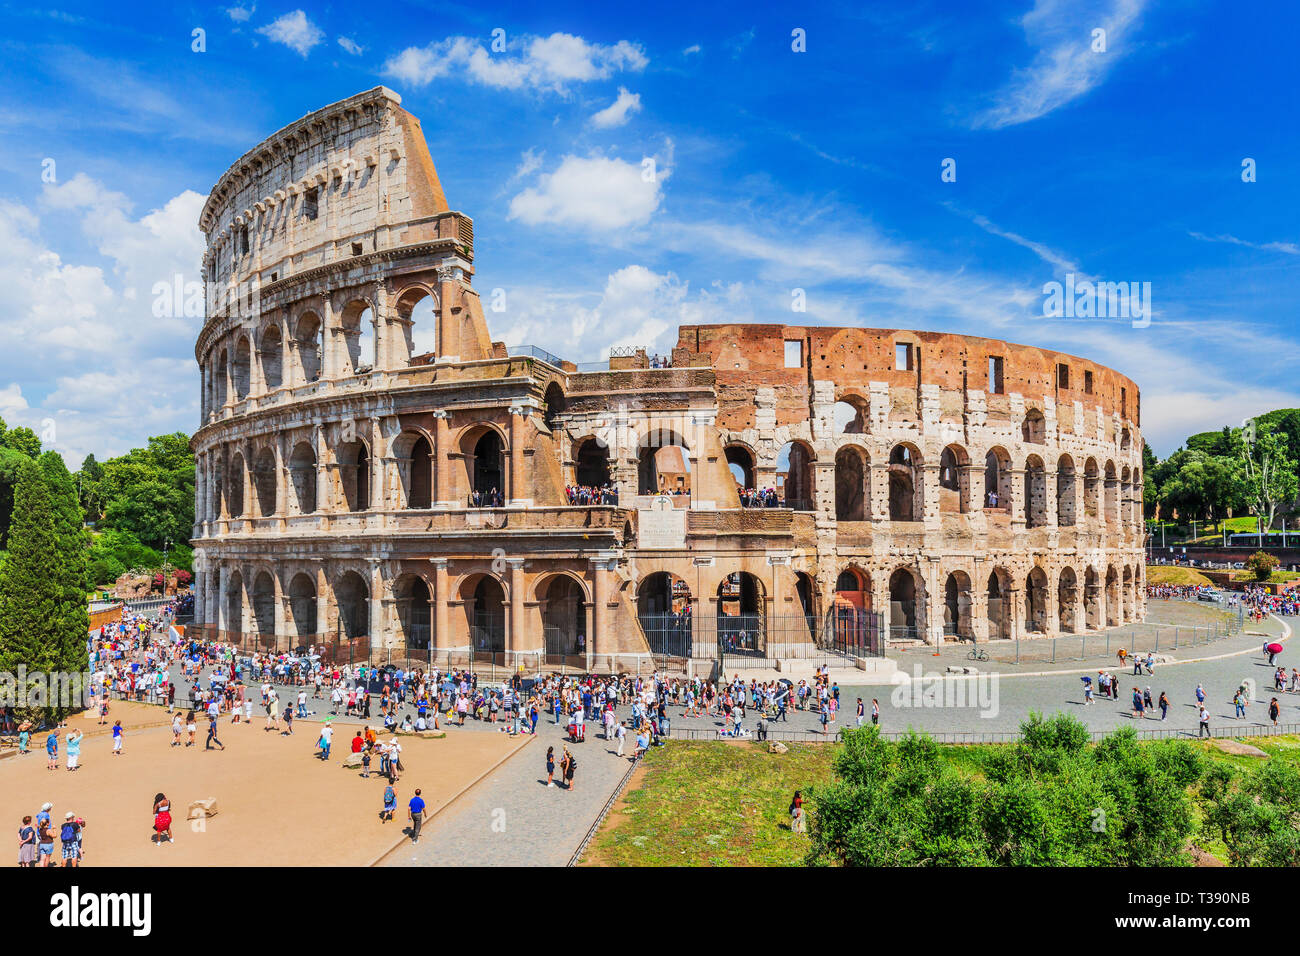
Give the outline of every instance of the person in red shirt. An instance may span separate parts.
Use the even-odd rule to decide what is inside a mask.
[[[363,751],[364,747],[364,741],[361,732],[357,731],[351,743],[351,753],[359,753]]]

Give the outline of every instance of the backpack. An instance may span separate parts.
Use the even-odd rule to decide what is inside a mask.
[[[75,822],[66,822],[61,826],[60,835],[61,842],[70,843],[76,840],[77,828]]]

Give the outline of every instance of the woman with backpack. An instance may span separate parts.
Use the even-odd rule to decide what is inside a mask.
[[[396,809],[397,799],[395,788],[390,784],[385,787],[383,798],[383,806],[380,813],[381,822],[391,822]]]
[[[79,836],[80,832],[80,825],[72,811],[68,811],[60,830],[60,839],[62,846],[63,867],[77,868],[79,862],[81,851]]]

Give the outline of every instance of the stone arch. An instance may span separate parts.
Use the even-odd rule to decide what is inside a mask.
[[[1084,623],[1087,629],[1095,630],[1103,627],[1101,579],[1098,573],[1092,566],[1085,568],[1084,583]]]
[[[1024,479],[1025,500],[1024,515],[1026,528],[1044,527],[1047,523],[1047,489],[1045,467],[1041,458],[1036,455],[1029,455],[1025,462]]]
[[[546,388],[544,394],[544,409],[543,420],[546,428],[554,434],[558,432],[559,418],[567,409],[567,400],[562,387],[558,381],[552,381]]]
[[[288,599],[289,626],[300,643],[309,642],[315,637],[318,629],[316,584],[313,576],[304,572],[298,572],[292,576],[288,590]]]
[[[1067,566],[1061,569],[1058,579],[1058,593],[1057,597],[1058,617],[1058,631],[1062,633],[1075,633],[1079,628],[1077,618],[1078,594],[1078,587],[1077,576],[1071,567]]]
[[[259,645],[268,649],[277,647],[277,636],[275,630],[275,585],[273,576],[267,570],[262,570],[255,574],[251,596],[254,629],[258,636]]]
[[[724,447],[724,452],[728,467],[739,488],[747,489],[756,488],[755,473],[755,456],[752,450],[742,442],[730,441]]]
[[[430,604],[432,593],[427,581],[420,575],[408,572],[399,576],[393,584],[397,629],[407,650],[428,650],[431,644],[432,628],[432,613]]]
[[[917,640],[924,636],[924,584],[918,574],[911,567],[899,566],[892,572],[888,583],[889,595],[889,624],[891,640]]]
[[[761,656],[766,646],[766,594],[762,580],[756,575],[743,571],[735,571],[723,577],[718,586],[716,618],[718,638],[728,653],[751,654]]]
[[[372,507],[370,489],[370,454],[368,445],[362,438],[357,438],[352,441],[340,444],[335,451],[342,502],[348,512],[358,512],[368,510]]]
[[[1042,409],[1032,408],[1026,411],[1021,427],[1021,437],[1023,442],[1034,444],[1046,444],[1046,420]]]
[[[1083,493],[1084,501],[1084,513],[1086,518],[1094,520],[1101,516],[1101,485],[1098,465],[1095,458],[1090,457],[1085,460]]]
[[[646,495],[689,491],[691,466],[689,445],[682,436],[670,428],[652,426],[638,439],[638,494]]]
[[[231,518],[242,518],[245,513],[245,504],[244,494],[246,474],[246,464],[241,451],[234,451],[231,456],[227,492],[227,512]]]
[[[870,415],[868,402],[860,396],[853,394],[844,394],[834,405],[832,411],[833,434],[868,434]]]
[[[352,641],[370,637],[370,589],[363,575],[354,570],[345,570],[336,577],[333,587],[334,602],[337,613],[336,637],[340,640]]]
[[[404,507],[408,509],[428,509],[432,507],[434,461],[432,441],[422,430],[407,428],[392,443],[392,455],[397,459]]]
[[[1012,616],[1011,593],[1011,576],[1008,570],[1002,567],[995,567],[989,574],[986,584],[988,635],[990,640],[1009,639],[1011,635]]]
[[[923,457],[917,447],[910,443],[904,442],[895,445],[890,453],[888,469],[889,483],[889,513],[891,521],[919,521],[924,517]]]
[[[1048,607],[1048,580],[1046,572],[1039,566],[1034,566],[1026,577],[1025,590],[1025,628],[1027,632],[1045,633],[1049,632]]]
[[[586,649],[586,606],[589,598],[584,583],[568,572],[557,572],[540,580],[535,591],[541,617],[545,653],[548,658],[562,658],[582,654]]]
[[[1075,526],[1076,522],[1077,477],[1074,462],[1068,454],[1062,454],[1057,462],[1056,485],[1057,525],[1063,527]]]
[[[438,354],[439,347],[438,334],[438,301],[436,295],[424,285],[414,285],[403,289],[396,298],[396,313],[403,329],[401,342],[404,353],[394,357],[394,365],[410,365],[414,359],[420,358],[426,362]]]
[[[282,335],[279,323],[274,321],[263,328],[260,338],[259,359],[262,372],[262,378],[267,391],[280,388],[284,383],[283,366]]]
[[[835,511],[837,520],[848,521],[862,521],[868,519],[867,500],[868,476],[870,472],[869,454],[858,445],[845,445],[837,451],[835,459]]]
[[[474,653],[498,654],[506,650],[506,617],[507,595],[503,582],[493,574],[486,572],[479,572],[465,576],[458,591],[465,611],[470,642]]]
[[[575,447],[574,458],[574,475],[575,483],[582,486],[599,488],[609,484],[611,480],[609,450],[607,444],[595,436],[589,436],[579,440]]]
[[[1109,565],[1106,572],[1105,585],[1105,603],[1107,626],[1113,627],[1122,624],[1122,613],[1120,607],[1120,582],[1119,573],[1113,565]]]
[[[363,298],[354,298],[345,305],[340,314],[340,325],[345,344],[345,351],[349,364],[347,371],[352,374],[357,374],[374,368],[377,363],[376,343],[377,339],[374,319],[375,313],[370,302]]]
[[[812,463],[816,458],[815,454],[804,441],[791,441],[782,446],[778,453],[776,478],[784,507],[796,510],[809,511],[815,510]]]
[[[251,361],[252,349],[248,335],[243,335],[237,340],[232,368],[232,382],[236,400],[241,401],[249,396],[251,385]]]
[[[1133,620],[1135,603],[1135,578],[1131,566],[1125,565],[1122,570],[1121,623]]]
[[[295,512],[299,514],[309,514],[317,511],[317,462],[315,452],[310,442],[303,440],[294,445],[289,461],[290,487],[293,493],[293,503]]]
[[[318,314],[311,310],[306,310],[298,317],[293,336],[293,351],[296,375],[300,383],[307,384],[317,381],[321,378],[323,359],[323,324]]]
[[[1104,518],[1107,525],[1112,527],[1117,523],[1119,514],[1119,484],[1115,465],[1113,461],[1107,461],[1104,470]]]
[[[940,512],[945,513],[965,513],[969,510],[970,492],[970,458],[965,448],[961,444],[953,443],[946,446],[942,451],[940,457],[938,479]]]
[[[638,620],[652,653],[691,657],[694,611],[694,598],[687,581],[669,571],[657,571],[645,575],[637,582],[636,597]]]
[[[1011,459],[1008,452],[1000,446],[995,446],[988,451],[985,457],[984,492],[984,508],[1010,512],[1012,505]]]
[[[225,629],[234,635],[234,642],[242,644],[245,626],[244,618],[245,598],[242,572],[238,569],[233,569],[226,579],[225,608]]]
[[[465,461],[466,475],[471,493],[471,504],[491,507],[494,503],[494,496],[503,505],[511,490],[506,487],[508,445],[505,437],[496,425],[489,423],[475,423],[462,430],[458,444]]]
[[[829,625],[834,646],[840,649],[859,649],[870,646],[872,630],[872,583],[870,574],[855,564],[849,564],[838,573],[834,586],[832,608]]]
[[[212,379],[213,394],[212,407],[217,408],[223,407],[228,403],[229,354],[227,349],[223,348],[219,352],[216,360],[215,369]]]
[[[945,636],[969,641],[974,639],[972,616],[972,603],[971,580],[964,571],[954,570],[946,577],[944,589],[944,616],[943,629]]]
[[[1118,512],[1117,519],[1121,529],[1126,528],[1131,524],[1132,501],[1131,469],[1125,464],[1120,471],[1118,499]]]
[[[258,516],[269,517],[276,514],[278,485],[278,471],[275,454],[271,446],[264,446],[254,455],[253,474],[253,486]]]

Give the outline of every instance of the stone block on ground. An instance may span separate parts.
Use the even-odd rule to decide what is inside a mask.
[[[1236,740],[1215,738],[1212,742],[1212,746],[1223,752],[1235,755],[1258,757],[1268,757],[1266,752],[1254,746]]]
[[[217,815],[218,809],[216,798],[201,798],[190,802],[189,806],[187,819],[203,819]]]
[[[349,752],[345,756],[342,765],[345,768],[356,768],[362,766],[362,754]]]
[[[788,753],[788,748],[782,743],[778,741],[769,742],[768,752],[774,754],[783,754]]]

